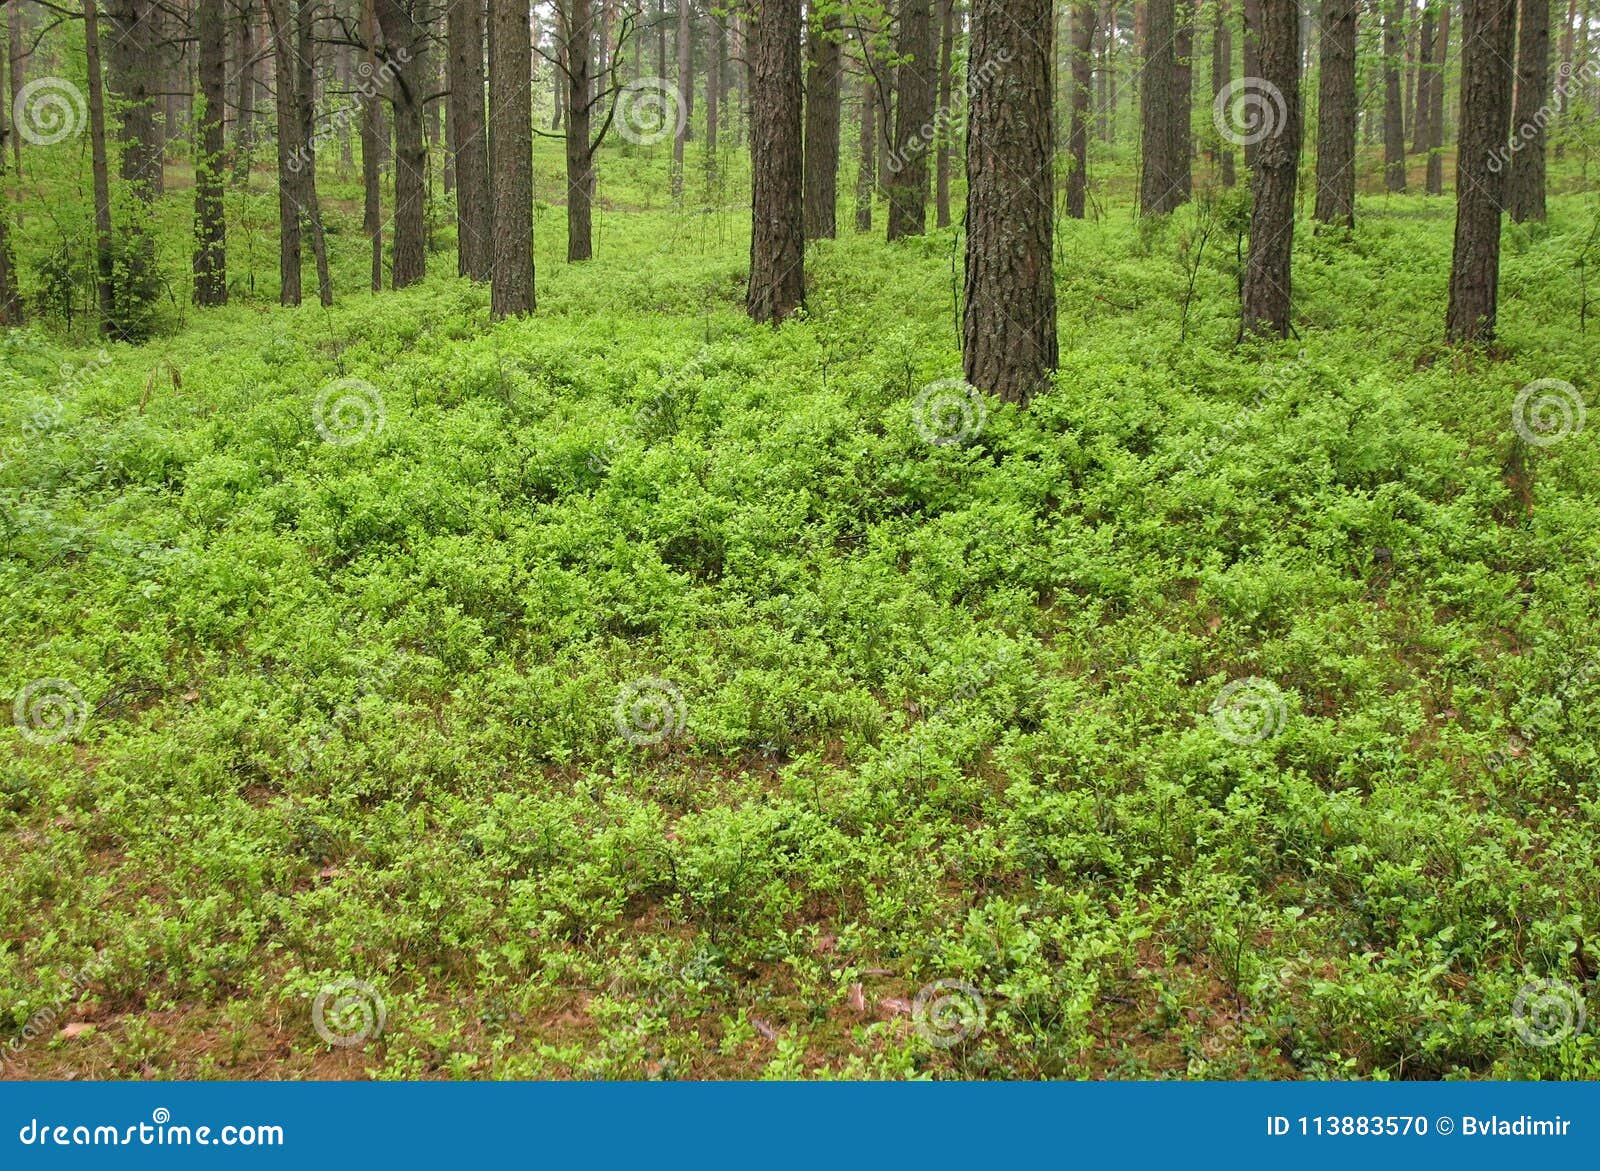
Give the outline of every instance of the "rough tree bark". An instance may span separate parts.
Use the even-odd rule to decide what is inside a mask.
[[[198,0],[195,11],[199,45],[200,110],[196,120],[195,203],[194,302],[202,306],[222,305],[227,302],[226,255],[226,228],[223,204],[224,120],[226,80],[226,17],[224,0]]]
[[[96,0],[84,0],[85,46],[90,128],[93,191],[95,203],[94,222],[95,226],[96,292],[102,332],[108,336],[115,336],[120,332],[116,320],[109,181],[105,119],[105,104],[100,59]]]
[[[1241,25],[1241,46],[1242,78],[1261,77],[1260,53],[1259,49],[1262,23],[1262,0],[1242,0]],[[1254,137],[1248,137],[1243,147],[1243,159],[1247,168],[1254,169],[1258,144]]]
[[[1505,0],[1464,0],[1462,16],[1461,124],[1459,133],[1456,185],[1457,213],[1447,316],[1447,335],[1455,342],[1491,341],[1495,332],[1502,201],[1502,176],[1496,161],[1507,140],[1511,110],[1516,7]]]
[[[257,67],[256,16],[257,10],[253,0],[239,0],[236,44],[237,48],[236,79],[236,115],[233,144],[233,176],[236,181],[248,183],[254,147],[256,82]]]
[[[302,298],[302,245],[298,178],[302,163],[297,151],[299,135],[295,93],[297,85],[294,32],[289,0],[268,0],[269,36],[273,46],[278,180],[280,305],[298,306]]]
[[[1178,205],[1178,190],[1171,157],[1175,138],[1172,127],[1174,115],[1175,0],[1148,0],[1144,9],[1144,60],[1139,86],[1142,134],[1139,208],[1143,215],[1166,214]]]
[[[420,48],[428,30],[417,18],[416,7],[420,0],[377,0],[376,9],[382,40],[380,55],[392,73],[391,96],[394,115],[394,200],[391,286],[397,290],[421,281],[426,275],[426,210],[427,152],[423,121],[426,78],[421,69],[425,57]]]
[[[1513,120],[1513,143],[1517,148],[1511,156],[1506,192],[1507,209],[1513,222],[1542,221],[1546,218],[1546,123],[1551,113],[1546,104],[1549,94],[1549,0],[1519,0],[1520,22],[1518,39]]]
[[[963,320],[964,377],[973,387],[1022,404],[1047,387],[1058,357],[1052,256],[1053,178],[1051,166],[1053,21],[1051,0],[972,0],[969,37],[966,244]]]
[[[1195,12],[1192,0],[1177,0],[1174,11],[1175,26],[1172,83],[1172,110],[1168,124],[1171,138],[1167,158],[1174,192],[1173,199],[1174,207],[1189,200],[1192,190],[1192,135],[1190,114],[1193,94],[1193,51]]]
[[[804,205],[805,235],[807,240],[834,238],[836,234],[837,178],[840,142],[840,106],[841,52],[839,38],[840,16],[836,13],[830,13],[811,25],[807,45],[808,66],[806,80],[804,141]]]
[[[892,240],[925,233],[928,178],[928,157],[933,127],[935,94],[937,89],[937,54],[930,0],[902,0],[897,43],[895,149],[891,157],[887,239]]]
[[[1403,192],[1406,187],[1406,164],[1404,142],[1404,125],[1402,104],[1401,55],[1404,34],[1405,0],[1393,0],[1383,14],[1382,45],[1385,102],[1384,113],[1385,187],[1390,192]]]
[[[859,128],[859,161],[855,191],[855,224],[857,232],[869,232],[872,227],[872,212],[875,187],[876,162],[875,149],[877,136],[875,83],[872,74],[863,61],[863,76],[860,103]]]
[[[1355,159],[1357,112],[1356,90],[1357,0],[1323,0],[1321,18],[1321,39],[1317,139],[1315,218],[1322,223],[1352,228],[1354,224],[1356,182]]]
[[[939,56],[939,88],[937,108],[943,115],[937,141],[935,167],[935,205],[936,227],[943,229],[951,224],[950,190],[951,157],[954,135],[953,127],[954,111],[952,107],[954,39],[957,10],[956,0],[939,0],[940,43]]]
[[[531,38],[526,0],[490,0],[489,71],[489,161],[492,189],[493,227],[491,313],[495,318],[529,314],[535,309],[532,213],[532,169]]]
[[[677,84],[679,110],[683,116],[677,119],[673,139],[673,151],[670,181],[672,199],[681,202],[684,192],[684,169],[686,145],[689,137],[693,91],[692,65],[693,57],[692,24],[692,0],[677,0],[677,24],[675,37]],[[575,4],[587,0],[570,0]]]
[[[492,229],[487,141],[485,137],[484,12],[482,0],[462,0],[448,5],[447,22],[449,85],[449,115],[454,161],[458,238],[458,273],[475,281],[489,281],[491,274],[491,239]]]
[[[0,326],[20,326],[23,317],[15,273],[14,258],[9,238],[9,210],[4,171],[6,146],[13,133],[10,124],[10,103],[0,102],[6,109],[0,111]],[[0,86],[0,95],[8,92],[4,86]]]
[[[706,121],[705,152],[705,166],[708,185],[715,187],[718,181],[718,156],[721,110],[725,76],[727,67],[727,30],[722,18],[714,8],[709,14],[711,42],[705,89]]]
[[[156,0],[112,0],[105,10],[111,26],[107,52],[110,87],[118,99],[120,134],[123,150],[120,177],[142,204],[148,205],[162,190],[162,141],[157,119],[162,79],[157,41],[158,27]]]
[[[1425,154],[1430,148],[1430,136],[1431,86],[1435,77],[1433,59],[1436,24],[1433,0],[1424,0],[1422,10],[1417,42],[1417,62],[1411,154]]]
[[[1269,131],[1257,142],[1252,183],[1253,202],[1249,244],[1242,289],[1241,336],[1262,332],[1287,337],[1291,327],[1291,263],[1295,197],[1301,130],[1299,79],[1299,11],[1295,0],[1261,0],[1258,57],[1259,76],[1283,96],[1282,118],[1272,117]]]
[[[751,65],[752,197],[752,235],[746,309],[756,322],[778,324],[804,303],[804,255],[800,0],[752,0],[749,53]]]
[[[1428,155],[1425,185],[1426,194],[1442,195],[1445,92],[1445,76],[1451,16],[1450,0],[1441,0],[1435,42],[1432,79],[1429,86],[1430,107],[1428,115],[1429,129]]]
[[[325,307],[333,303],[331,275],[316,183],[315,82],[313,29],[318,5],[314,0],[301,0],[296,6],[295,21],[297,81],[294,89],[299,152],[302,165],[297,176],[299,189],[298,202],[310,233],[315,267],[318,279],[319,303]]]
[[[1096,25],[1097,11],[1095,0],[1077,0],[1072,9],[1071,80],[1067,148],[1070,159],[1066,185],[1066,216],[1081,220],[1085,216],[1087,147],[1089,134],[1092,58],[1092,48]]]
[[[595,88],[593,73],[593,10],[590,0],[566,0],[565,18],[561,24],[566,37],[562,55],[567,81],[565,152],[567,190],[568,262],[580,262],[593,258],[592,217],[595,182],[591,136]],[[672,180],[674,198],[682,198],[681,152],[675,141]]]
[[[1212,48],[1212,93],[1214,106],[1232,79],[1232,39],[1228,0],[1215,0]],[[1219,135],[1215,135],[1213,158],[1218,167],[1221,185],[1232,188],[1236,181],[1234,156],[1230,144]]]

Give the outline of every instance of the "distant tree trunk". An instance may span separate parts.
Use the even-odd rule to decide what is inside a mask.
[[[655,22],[657,34],[657,52],[656,75],[664,81],[668,75],[667,58],[667,37],[665,0],[656,0],[655,11]]]
[[[1517,53],[1513,145],[1518,147],[1511,156],[1509,174],[1506,178],[1507,209],[1513,222],[1543,221],[1546,216],[1545,122],[1549,115],[1545,105],[1549,92],[1549,0],[1519,0],[1520,24]]]
[[[1497,152],[1506,144],[1510,118],[1516,17],[1515,6],[1502,0],[1464,0],[1462,24],[1461,116],[1456,179],[1457,212],[1446,329],[1453,342],[1491,341],[1496,327],[1499,245],[1503,190]]]
[[[1173,189],[1173,207],[1187,201],[1192,194],[1192,147],[1191,110],[1193,94],[1193,70],[1192,65],[1195,13],[1192,0],[1177,0],[1174,11],[1175,27],[1172,81],[1172,109],[1169,125],[1171,141],[1168,151],[1168,161]]]
[[[838,30],[841,21],[837,13],[830,13],[811,26],[807,44],[808,67],[806,83],[804,142],[804,199],[805,235],[808,240],[834,238],[836,234],[837,178],[840,142],[840,107],[841,53]]]
[[[1291,263],[1295,200],[1301,129],[1299,81],[1299,11],[1295,0],[1262,0],[1258,63],[1263,81],[1283,95],[1283,118],[1274,120],[1271,130],[1258,142],[1252,184],[1253,202],[1248,253],[1243,281],[1241,334],[1274,333],[1287,338],[1291,327]]]
[[[685,115],[677,120],[675,126],[670,184],[672,199],[681,202],[684,194],[684,175],[685,153],[691,119],[689,115],[693,97],[692,62],[693,58],[692,23],[692,0],[677,0],[677,27],[675,40],[679,110]]]
[[[15,109],[24,84],[24,54],[22,12],[20,3],[9,3],[4,5],[7,14],[8,48],[9,100],[6,105],[7,111]],[[13,135],[11,142],[14,166],[20,176],[22,171],[21,135]]]
[[[531,67],[532,51],[527,0],[490,0],[489,69],[489,162],[492,190],[493,225],[491,314],[497,318],[530,314],[535,308],[532,212],[532,138]]]
[[[951,224],[950,190],[951,160],[954,118],[953,99],[953,63],[957,0],[939,0],[940,38],[939,60],[938,129],[935,187],[936,227],[943,229]]]
[[[965,282],[963,312],[963,358],[965,378],[972,386],[1011,402],[1024,403],[1047,387],[1058,358],[1053,270],[1052,70],[1054,32],[1051,0],[972,0],[968,60],[968,124]]]
[[[254,146],[256,55],[257,50],[255,33],[256,11],[253,0],[239,0],[236,30],[237,61],[235,69],[236,89],[236,114],[233,151],[233,176],[236,181],[248,182]]]
[[[580,262],[592,258],[592,208],[595,184],[591,139],[594,86],[592,74],[593,11],[590,0],[567,0],[565,28],[566,38],[563,56],[567,72],[566,157],[568,239],[568,262]],[[681,151],[675,142],[673,181],[675,199],[682,194]]]
[[[291,0],[267,0],[270,23],[270,39],[273,44],[278,178],[280,303],[285,306],[298,306],[302,298],[302,248],[299,194],[299,175],[304,163],[297,150],[300,145],[296,99],[298,72],[295,59],[295,36],[291,13]]]
[[[1355,159],[1357,109],[1356,92],[1357,0],[1323,0],[1321,16],[1321,59],[1318,108],[1315,219],[1325,224],[1353,228],[1356,184]]]
[[[100,58],[96,0],[84,0],[86,70],[87,74],[95,225],[96,291],[102,333],[114,337],[120,332],[116,318],[112,233],[104,97]]]
[[[1557,113],[1564,122],[1567,117],[1571,95],[1570,90],[1573,73],[1573,28],[1578,16],[1578,0],[1568,0],[1567,14],[1562,29],[1560,44],[1561,63],[1559,69],[1561,84],[1557,86]],[[1564,154],[1564,140],[1558,139],[1555,145],[1554,154],[1557,161],[1561,160]]]
[[[895,150],[891,166],[893,174],[889,191],[888,237],[890,241],[912,235],[922,235],[926,229],[926,201],[928,182],[928,157],[937,85],[937,55],[930,0],[902,0],[899,13]]]
[[[370,241],[370,287],[374,293],[383,289],[383,220],[381,206],[381,145],[382,134],[380,93],[376,92],[363,103],[361,122],[361,144],[363,187],[363,231]],[[378,85],[378,71],[377,46],[379,37],[375,9],[375,0],[362,0],[362,26],[366,49],[367,76],[374,86]]]
[[[330,270],[316,184],[315,82],[313,29],[317,8],[315,0],[301,0],[296,6],[296,25],[298,78],[294,90],[302,165],[298,175],[300,208],[310,231],[315,267],[318,278],[319,302],[326,307],[333,302]]]
[[[1383,16],[1382,43],[1385,102],[1384,109],[1385,186],[1389,192],[1403,192],[1406,187],[1406,170],[1401,75],[1401,54],[1404,32],[1405,0],[1392,0]]]
[[[1413,103],[1412,140],[1411,154],[1425,154],[1430,148],[1431,95],[1430,88],[1435,78],[1433,41],[1436,29],[1435,12],[1433,0],[1423,0],[1423,4],[1417,43],[1417,60],[1415,98]]]
[[[878,70],[878,83],[875,87],[876,121],[879,131],[877,158],[877,194],[887,199],[896,176],[890,166],[896,155],[897,142],[895,138],[894,115],[894,102],[896,90],[895,69],[891,66],[880,66]]]
[[[1144,10],[1144,63],[1140,78],[1140,100],[1142,131],[1140,188],[1140,213],[1146,215],[1166,214],[1179,205],[1177,178],[1171,156],[1176,137],[1172,127],[1174,116],[1174,81],[1176,32],[1174,0],[1147,0]]]
[[[475,281],[488,281],[491,276],[491,202],[484,120],[484,14],[481,0],[462,0],[448,5],[449,115],[453,146],[458,232],[458,273]]]
[[[199,43],[200,109],[197,118],[195,173],[195,206],[194,301],[201,306],[223,305],[227,302],[226,255],[226,230],[223,204],[224,118],[226,79],[226,17],[224,0],[197,0],[195,12]]]
[[[162,147],[157,115],[160,92],[164,85],[157,46],[158,22],[155,0],[112,0],[105,12],[111,24],[107,58],[111,88],[118,100],[123,151],[120,177],[142,204],[148,205],[160,191]]]
[[[714,9],[707,14],[710,22],[711,43],[705,90],[706,122],[705,153],[706,176],[710,186],[717,185],[719,138],[722,94],[727,65],[727,31],[722,19]]]
[[[1072,8],[1071,85],[1069,107],[1068,152],[1071,160],[1066,185],[1066,216],[1080,220],[1085,216],[1087,147],[1089,132],[1089,104],[1091,92],[1092,47],[1097,17],[1095,0],[1077,0]]]
[[[0,326],[16,326],[22,324],[23,317],[15,272],[14,258],[9,238],[9,202],[5,180],[5,153],[8,141],[12,136],[10,121],[11,103],[0,101],[0,143]],[[0,86],[0,94],[8,92],[4,86]],[[0,65],[12,66],[10,59]]]
[[[425,75],[421,72],[421,42],[428,30],[417,20],[416,0],[377,0],[377,14],[383,41],[383,58],[393,74],[391,89],[394,118],[394,203],[391,284],[396,290],[420,282],[426,274],[426,206],[427,154],[423,121]]]
[[[1241,46],[1242,78],[1261,77],[1260,46],[1262,22],[1262,0],[1242,0],[1242,42]],[[1243,148],[1243,156],[1246,167],[1253,169],[1256,164],[1256,154],[1259,148],[1258,141],[1252,136],[1247,136]]]
[[[804,252],[800,0],[753,0],[754,28],[749,50],[752,67],[751,118],[755,147],[752,159],[752,235],[746,311],[755,322],[778,324],[804,303]]]
[[[1116,16],[1117,7],[1116,0],[1099,0],[1098,23],[1101,33],[1099,40],[1096,99],[1097,136],[1104,142],[1111,142],[1114,99],[1113,52],[1117,37]]]
[[[859,162],[855,192],[855,223],[857,232],[869,232],[872,227],[872,212],[876,169],[875,148],[877,135],[876,118],[877,105],[874,80],[871,71],[864,68],[861,95],[859,147]]]
[[[1212,78],[1213,109],[1232,79],[1232,38],[1229,17],[1228,0],[1215,0],[1213,34]],[[1232,188],[1236,182],[1234,157],[1229,143],[1218,134],[1215,140],[1214,160],[1218,165],[1221,185]]]
[[[1441,0],[1433,56],[1433,72],[1429,87],[1430,108],[1428,116],[1429,128],[1428,155],[1426,175],[1426,193],[1430,195],[1442,195],[1445,92],[1445,68],[1447,60],[1451,14],[1450,0]]]

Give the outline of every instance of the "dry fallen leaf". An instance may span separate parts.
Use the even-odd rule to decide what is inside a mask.
[[[881,999],[878,1003],[879,1010],[889,1016],[912,1014],[913,1008],[912,1003],[902,998],[888,997]]]
[[[66,1024],[59,1031],[60,1036],[67,1039],[74,1038],[93,1027],[90,1022],[74,1021]]]
[[[759,1034],[768,1040],[775,1041],[778,1037],[778,1032],[771,1024],[758,1017],[751,1015],[750,1022]]]
[[[847,1001],[852,1010],[858,1013],[865,1013],[866,1007],[863,985],[858,982],[850,985],[848,992]]]

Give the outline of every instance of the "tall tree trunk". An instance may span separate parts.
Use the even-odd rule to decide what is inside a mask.
[[[460,0],[447,6],[447,25],[449,72],[449,111],[455,174],[458,240],[458,273],[475,281],[489,281],[491,274],[491,238],[492,230],[487,142],[485,138],[484,13],[482,0]]]
[[[718,178],[718,157],[721,107],[727,63],[727,30],[722,18],[713,8],[707,15],[710,22],[711,42],[705,89],[706,122],[705,151],[705,163],[708,186],[716,187]]]
[[[1424,154],[1430,149],[1431,87],[1435,78],[1434,53],[1434,40],[1436,29],[1435,10],[1433,0],[1424,0],[1417,43],[1417,61],[1415,95],[1413,109],[1411,154]]]
[[[158,32],[155,0],[112,0],[106,10],[111,26],[107,59],[111,88],[118,100],[123,151],[120,178],[145,206],[160,192],[163,150],[157,116],[163,80],[157,43]]]
[[[1076,0],[1072,10],[1072,36],[1070,70],[1069,125],[1067,147],[1071,162],[1066,184],[1066,216],[1080,220],[1085,216],[1087,147],[1089,134],[1092,56],[1092,48],[1097,16],[1095,0]]]
[[[295,57],[295,33],[291,12],[291,0],[267,0],[270,23],[270,39],[273,45],[278,179],[280,304],[297,307],[302,301],[302,256],[300,188],[299,174],[305,162],[299,154],[300,140],[296,100],[298,72]]]
[[[1050,0],[972,0],[968,60],[968,122],[965,293],[963,309],[963,359],[965,378],[973,387],[1022,404],[1047,387],[1058,358],[1053,270],[1052,73],[1054,27]]]
[[[325,307],[332,304],[333,298],[325,235],[316,185],[315,66],[313,31],[317,8],[316,0],[299,0],[296,10],[296,24],[298,80],[295,88],[296,110],[303,165],[298,175],[300,206],[310,233],[319,293],[319,303]]]
[[[227,302],[226,255],[226,231],[223,202],[224,128],[223,124],[226,86],[226,17],[224,0],[198,0],[195,13],[199,42],[199,67],[201,108],[196,118],[195,205],[194,301],[201,306],[223,305]]]
[[[1357,0],[1323,0],[1321,16],[1321,38],[1317,141],[1315,218],[1322,223],[1352,228],[1354,223],[1356,181],[1355,160],[1357,105],[1356,96]]]
[[[655,11],[655,22],[657,34],[657,50],[656,75],[664,81],[668,76],[667,57],[667,26],[665,0],[656,0]]]
[[[0,326],[16,326],[22,323],[23,317],[15,272],[15,263],[9,237],[9,200],[5,176],[5,153],[8,141],[14,133],[11,127],[11,102],[0,102],[0,149]],[[11,61],[0,62],[0,67],[10,73]],[[0,84],[0,95],[9,91]],[[8,28],[8,42],[11,34]]]
[[[236,103],[233,155],[233,174],[236,181],[248,183],[254,148],[256,80],[258,69],[255,59],[258,51],[256,34],[257,10],[253,0],[239,0],[237,28]]]
[[[830,13],[811,25],[807,45],[808,67],[806,83],[804,141],[804,203],[805,235],[808,240],[834,238],[836,234],[837,178],[840,142],[840,101],[841,50],[838,38],[840,19],[838,13]]]
[[[1451,14],[1450,0],[1440,0],[1433,61],[1433,72],[1429,87],[1430,107],[1428,117],[1429,133],[1425,191],[1430,195],[1442,195],[1445,94],[1445,68],[1447,60]]]
[[[753,0],[753,34],[749,50],[752,68],[751,117],[754,146],[752,161],[752,234],[746,310],[753,321],[777,324],[802,305],[805,293],[804,270],[802,115],[799,0]]]
[[[1241,26],[1242,34],[1241,52],[1242,78],[1261,78],[1260,47],[1262,20],[1262,0],[1242,0]],[[1246,167],[1252,169],[1256,166],[1256,155],[1260,142],[1253,136],[1247,136],[1243,148],[1243,156]]]
[[[9,99],[6,105],[7,111],[15,109],[24,85],[24,57],[22,8],[20,3],[8,3],[4,5],[6,10],[8,39],[7,46],[9,85]],[[13,164],[20,177],[22,170],[21,135],[15,133],[12,137]]]
[[[592,72],[593,12],[590,0],[567,0],[564,56],[568,81],[566,138],[566,161],[569,263],[592,258],[592,211],[595,183],[591,137],[594,88]],[[674,197],[681,196],[681,169],[674,169]],[[681,154],[674,157],[681,163]]]
[[[420,282],[426,274],[426,170],[427,154],[423,121],[426,77],[421,70],[421,43],[427,36],[426,26],[418,19],[417,0],[377,0],[377,15],[382,37],[383,59],[394,75],[391,89],[394,114],[394,204],[391,284],[396,290]]]
[[[877,194],[887,199],[896,177],[891,165],[896,156],[897,146],[894,123],[894,101],[896,92],[895,69],[889,65],[879,65],[875,92],[877,105],[876,120],[879,131],[877,158]]]
[[[1212,82],[1213,110],[1232,80],[1232,41],[1228,0],[1215,0],[1213,31]],[[1229,142],[1213,131],[1215,144],[1214,161],[1218,164],[1220,181],[1224,187],[1233,187],[1236,181],[1234,156]]]
[[[1568,0],[1566,17],[1562,27],[1560,46],[1561,63],[1559,69],[1561,83],[1557,88],[1557,111],[1564,123],[1567,117],[1571,95],[1570,90],[1573,72],[1573,28],[1578,16],[1578,0]],[[1561,160],[1564,154],[1564,139],[1558,139],[1555,145],[1554,154],[1557,161]]]
[[[1272,333],[1287,337],[1291,327],[1291,264],[1296,186],[1301,132],[1299,77],[1299,11],[1295,0],[1262,0],[1258,62],[1263,82],[1282,95],[1282,116],[1257,144],[1252,186],[1253,200],[1249,246],[1243,282],[1241,334]]]
[[[1462,23],[1461,115],[1456,180],[1457,212],[1447,318],[1447,334],[1454,342],[1493,340],[1496,322],[1500,232],[1503,190],[1497,152],[1506,144],[1511,110],[1516,13],[1514,5],[1502,0],[1464,0]]]
[[[1097,57],[1096,96],[1095,105],[1098,137],[1104,142],[1111,142],[1113,105],[1113,52],[1117,36],[1116,19],[1116,0],[1099,0],[1098,23],[1101,32]]]
[[[950,191],[951,158],[954,134],[955,114],[953,107],[953,67],[955,26],[957,19],[957,0],[939,0],[940,42],[938,111],[939,131],[937,141],[935,168],[935,191],[936,227],[947,228],[951,222]]]
[[[860,104],[859,131],[859,161],[855,192],[855,223],[857,232],[869,232],[872,227],[872,214],[876,169],[875,148],[878,131],[876,124],[877,103],[873,75],[863,62],[863,76]]]
[[[1391,0],[1383,16],[1382,43],[1385,102],[1384,111],[1385,187],[1390,192],[1403,192],[1406,187],[1406,169],[1401,74],[1401,53],[1404,34],[1405,0]]]
[[[670,182],[672,199],[680,203],[684,194],[684,170],[686,145],[689,137],[690,117],[693,95],[692,61],[693,51],[691,16],[693,11],[691,0],[677,0],[677,25],[675,37],[678,109],[682,116],[677,119],[673,139],[673,151]]]
[[[1193,0],[1177,0],[1174,13],[1175,23],[1172,87],[1172,109],[1169,125],[1171,140],[1168,150],[1168,161],[1173,189],[1173,207],[1187,201],[1192,194],[1192,144],[1191,111],[1193,92],[1193,69],[1192,64],[1195,15]]]
[[[95,205],[96,292],[102,332],[109,336],[117,336],[120,331],[116,319],[112,231],[105,117],[105,105],[100,58],[96,0],[84,0],[86,70],[88,87],[93,190]]]
[[[383,220],[381,208],[381,142],[383,135],[381,119],[381,91],[375,91],[363,104],[361,123],[361,142],[363,189],[363,231],[370,243],[370,287],[374,293],[383,289]],[[362,24],[366,53],[367,78],[374,87],[379,85],[377,49],[379,37],[374,0],[361,0]]]
[[[1166,214],[1179,204],[1177,181],[1171,156],[1176,136],[1173,132],[1176,28],[1174,0],[1148,0],[1144,8],[1144,62],[1139,84],[1142,131],[1140,190],[1140,213],[1147,215]]]
[[[889,192],[888,239],[892,241],[906,236],[923,234],[926,229],[926,201],[928,182],[928,150],[931,140],[937,79],[937,54],[930,0],[902,0],[897,45],[896,151],[891,164],[893,175]]]
[[[1506,178],[1507,209],[1513,222],[1545,219],[1546,168],[1545,157],[1546,122],[1550,113],[1545,104],[1549,95],[1549,0],[1519,0],[1520,26],[1518,39],[1513,137],[1514,152],[1511,156],[1509,174]]]
[[[531,37],[526,0],[490,0],[489,67],[489,163],[492,189],[493,229],[491,314],[496,318],[529,314],[535,309],[532,210],[532,172]]]

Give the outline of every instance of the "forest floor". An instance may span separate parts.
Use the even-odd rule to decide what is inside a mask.
[[[1162,223],[1061,223],[1057,259],[1062,359],[1055,389],[1024,411],[962,394],[957,343],[958,235],[948,230],[893,246],[855,235],[812,249],[806,315],[774,332],[742,316],[747,212],[673,213],[653,187],[600,212],[594,263],[561,262],[562,208],[540,206],[538,314],[491,326],[486,291],[456,279],[447,235],[422,287],[369,295],[354,206],[328,195],[342,293],[333,309],[268,304],[272,242],[236,228],[233,272],[262,278],[230,308],[184,317],[145,346],[69,344],[36,328],[4,335],[0,363],[0,674],[18,706],[0,780],[0,1027],[7,1077],[1600,1077],[1599,1013],[1600,447],[1593,424],[1552,443],[1564,383],[1594,404],[1600,336],[1580,262],[1595,230],[1592,198],[1556,196],[1548,225],[1506,228],[1500,340],[1489,354],[1441,346],[1454,202],[1417,196],[1363,199],[1355,235],[1297,235],[1295,342],[1237,346],[1237,205],[1202,201]],[[1540,379],[1545,408],[1519,438],[1518,391]]]

